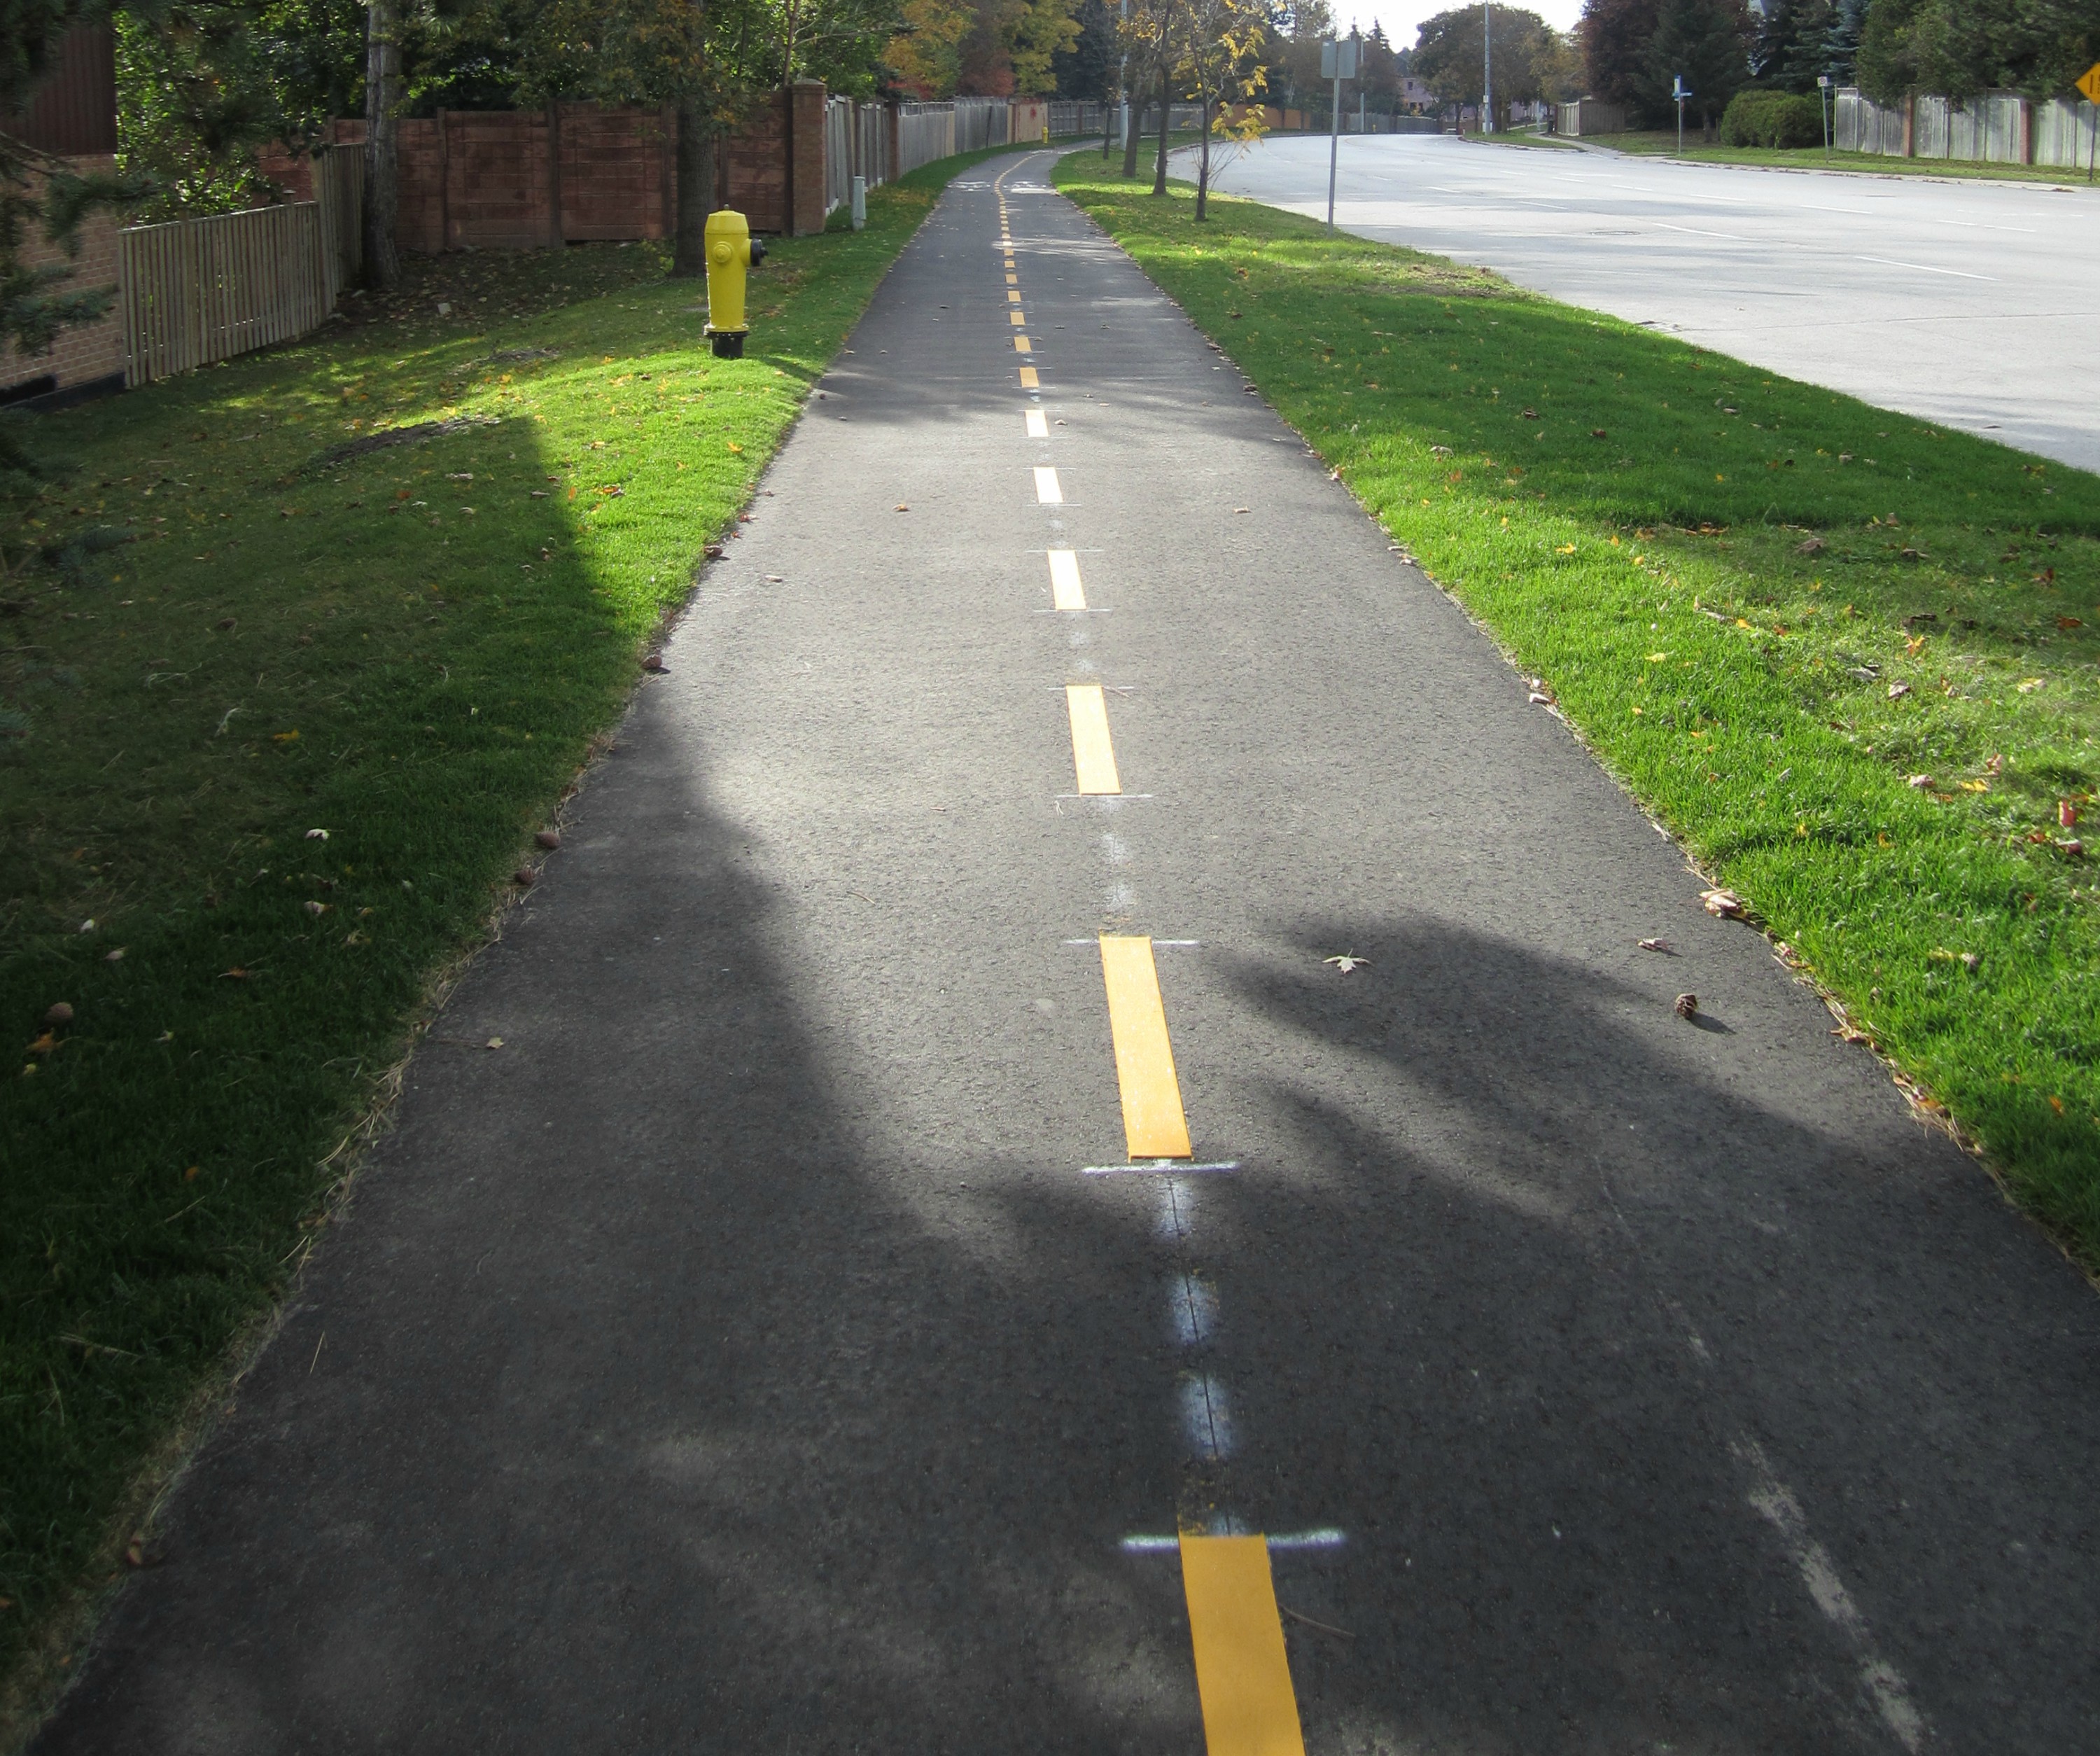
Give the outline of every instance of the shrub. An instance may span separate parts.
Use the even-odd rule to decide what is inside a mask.
[[[1821,146],[1824,138],[1822,114],[1816,97],[1770,90],[1745,90],[1738,93],[1729,104],[1720,124],[1719,141],[1724,146],[1789,148]]]

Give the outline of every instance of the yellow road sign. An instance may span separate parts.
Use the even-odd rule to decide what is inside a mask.
[[[2097,63],[2076,81],[2076,88],[2096,105],[2100,105],[2100,63]]]

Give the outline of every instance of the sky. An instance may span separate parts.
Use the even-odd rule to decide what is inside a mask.
[[[1367,32],[1374,20],[1383,23],[1388,39],[1396,47],[1412,47],[1421,21],[1454,5],[1455,0],[1329,0],[1339,25],[1345,30],[1353,20]],[[1582,0],[1517,0],[1526,10],[1535,11],[1556,29],[1571,29],[1582,11]]]

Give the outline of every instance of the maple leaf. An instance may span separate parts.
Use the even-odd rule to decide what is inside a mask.
[[[1325,964],[1335,967],[1340,973],[1346,975],[1359,967],[1367,964],[1369,960],[1351,953],[1330,956],[1324,960]]]

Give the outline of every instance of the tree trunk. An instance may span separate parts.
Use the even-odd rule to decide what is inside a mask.
[[[678,104],[677,113],[675,232],[672,274],[674,277],[698,277],[705,273],[704,226],[712,206],[716,176],[716,137],[699,104],[689,99]]]
[[[399,35],[399,0],[368,0],[365,113],[368,132],[364,150],[364,266],[368,286],[390,292],[400,283],[400,265],[395,234],[398,214],[398,112],[402,99]]]
[[[1198,182],[1194,218],[1200,223],[1207,218],[1207,185],[1210,164],[1211,101],[1207,94],[1202,99],[1202,130],[1199,147]]]
[[[1168,154],[1168,137],[1171,118],[1170,84],[1168,73],[1162,68],[1159,83],[1161,113],[1158,148],[1152,194],[1162,197],[1167,192]]]

